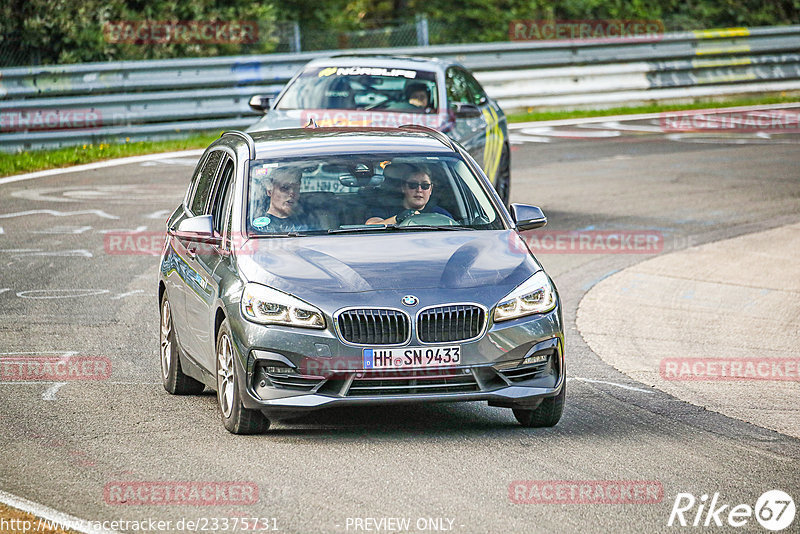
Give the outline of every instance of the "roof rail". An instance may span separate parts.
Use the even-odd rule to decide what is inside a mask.
[[[249,150],[250,155],[250,159],[255,159],[256,155],[256,152],[254,140],[248,133],[236,130],[230,130],[222,133],[220,137],[231,135],[239,137],[243,139],[247,142]]]
[[[405,124],[399,126],[399,128],[426,133],[438,140],[457,153],[458,150],[452,139],[448,136],[440,131],[426,126],[414,124]]]

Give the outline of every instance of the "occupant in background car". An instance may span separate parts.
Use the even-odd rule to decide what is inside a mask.
[[[410,217],[422,213],[437,213],[455,219],[448,211],[438,206],[428,206],[434,185],[429,175],[424,170],[409,164],[400,163],[395,165],[395,169],[403,173],[406,177],[400,182],[403,196],[401,212],[391,216],[387,213],[377,214],[366,221],[368,225],[377,224],[384,225],[399,224]]]
[[[428,108],[430,104],[428,94],[428,90],[425,84],[416,82],[418,83],[412,83],[406,86],[405,91],[408,103],[415,107],[422,108]]]
[[[302,174],[299,169],[291,167],[275,168],[267,176],[266,192],[269,197],[269,208],[264,216],[257,217],[252,222],[252,226],[261,232],[287,232],[308,230],[308,225],[299,219],[299,196],[302,178]]]

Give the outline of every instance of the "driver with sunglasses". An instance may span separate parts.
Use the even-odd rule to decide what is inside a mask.
[[[365,224],[376,224],[384,225],[399,224],[410,217],[422,213],[438,213],[453,219],[452,215],[446,210],[438,206],[427,207],[433,190],[433,184],[428,173],[421,169],[408,165],[411,169],[402,182],[401,188],[403,195],[403,210],[399,213],[387,218],[376,216],[369,218]]]

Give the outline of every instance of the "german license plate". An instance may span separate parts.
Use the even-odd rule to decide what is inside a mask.
[[[461,357],[460,346],[436,346],[428,347],[387,348],[387,349],[366,348],[362,349],[364,369],[396,369],[426,367],[454,366],[461,364]]]

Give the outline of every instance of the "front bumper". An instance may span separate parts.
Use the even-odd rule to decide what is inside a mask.
[[[292,370],[289,366],[279,367],[283,362],[290,364],[289,360],[276,353],[258,350],[251,351],[241,375],[245,378],[246,395],[242,397],[246,408],[260,410],[269,418],[277,419],[299,415],[305,412],[332,407],[407,403],[487,401],[494,406],[535,408],[543,398],[558,395],[563,387],[565,374],[563,338],[558,336],[533,344],[525,354],[525,358],[498,362],[428,369],[376,370],[330,368],[310,375],[307,369]]]

